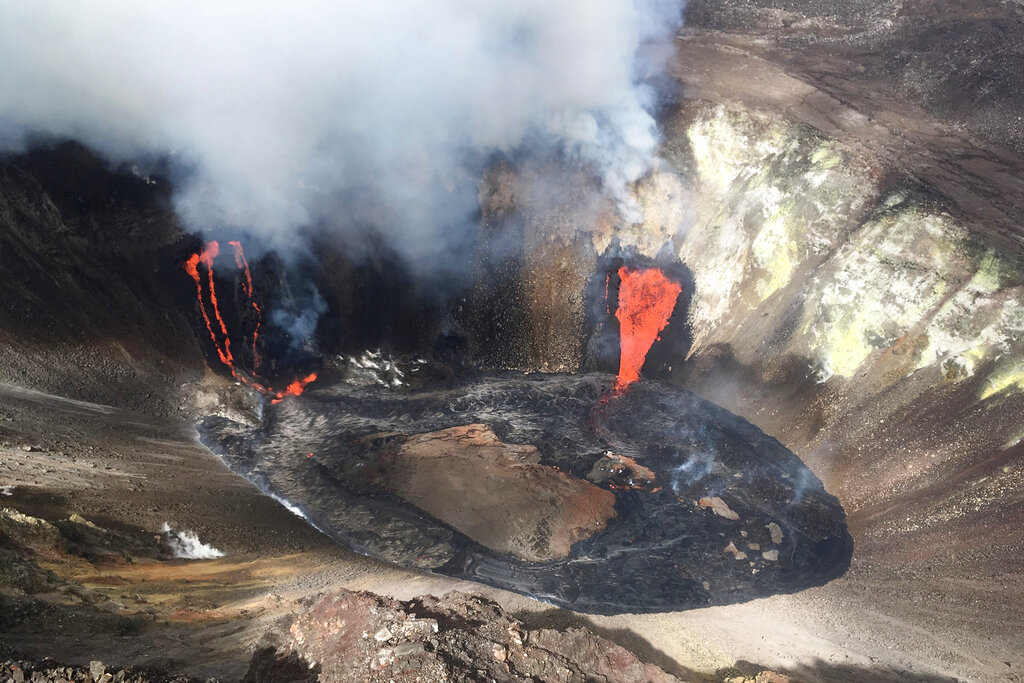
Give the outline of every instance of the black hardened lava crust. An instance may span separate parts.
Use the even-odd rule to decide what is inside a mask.
[[[668,611],[739,602],[820,585],[842,574],[849,567],[853,544],[840,503],[792,452],[745,420],[686,391],[644,379],[620,395],[610,395],[611,375],[525,375],[506,371],[430,389],[406,390],[338,384],[266,408],[260,428],[254,430],[218,417],[207,417],[200,426],[201,439],[237,472],[299,509],[317,528],[356,551],[399,564],[508,589],[578,611],[603,614]],[[474,423],[487,424],[506,443],[535,445],[543,463],[583,479],[607,450],[631,458],[657,474],[649,490],[613,489],[616,513],[604,530],[574,544],[566,558],[532,563],[486,548],[399,498],[368,486],[359,471],[371,466],[374,455],[363,436],[392,433],[399,438]],[[719,497],[737,517],[719,515],[699,500]]]

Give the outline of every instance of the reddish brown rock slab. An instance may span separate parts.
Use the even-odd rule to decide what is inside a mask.
[[[491,428],[482,424],[471,424],[413,436],[401,445],[382,481],[387,489],[490,549],[511,554],[522,560],[537,562],[565,557],[573,544],[605,528],[607,521],[615,515],[615,495],[587,481],[569,476],[556,468],[539,464],[540,456],[535,446],[503,443]]]
[[[598,680],[614,683],[678,683],[678,679],[656,666],[639,661],[631,652],[583,628],[530,630],[491,601],[470,594],[452,593],[440,598],[428,596],[402,602],[364,592],[342,591],[303,600],[297,613],[266,635],[261,648],[254,654],[246,683],[268,683],[280,680],[318,680],[322,683],[349,683],[378,680],[398,683],[482,680],[501,682],[544,680],[556,683],[581,683]]]
[[[605,455],[596,461],[592,467],[587,479],[595,483],[607,483],[615,488],[622,489],[649,490],[653,486],[657,476],[652,470],[638,463],[635,459],[625,456],[606,451]]]

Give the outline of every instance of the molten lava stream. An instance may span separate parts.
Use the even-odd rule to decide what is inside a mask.
[[[648,352],[662,330],[667,326],[682,289],[681,285],[665,276],[661,270],[656,268],[634,270],[623,266],[618,269],[620,280],[616,316],[620,324],[620,364],[615,388],[615,392],[621,392],[632,383],[638,380]]]
[[[277,392],[275,398],[270,402],[275,405],[289,395],[294,396],[300,395],[304,390],[307,385],[317,379],[317,373],[311,373],[305,377],[296,379],[289,384],[284,390]]]
[[[202,251],[191,256],[184,264],[184,269],[194,280],[197,290],[197,297],[204,322],[207,330],[221,361],[235,374],[232,357],[230,351],[229,340],[226,339],[223,349],[218,340],[207,311],[203,296],[202,281],[198,269],[200,262],[206,266],[210,275],[210,285],[212,302],[218,320],[220,320],[217,302],[212,279],[212,262],[219,252],[219,244],[214,241],[205,245]],[[222,320],[220,327],[224,328]]]
[[[194,254],[184,262],[183,267],[196,284],[197,298],[206,328],[220,360],[237,380],[272,398],[272,403],[277,403],[287,396],[298,396],[311,383],[317,379],[316,373],[295,379],[282,390],[276,391],[268,386],[255,372],[262,361],[256,347],[263,313],[255,300],[251,272],[241,243],[237,241],[228,242],[233,249],[236,265],[244,274],[243,290],[255,312],[257,321],[252,340],[254,371],[251,377],[237,368],[230,347],[229,333],[219,309],[214,280],[213,263],[220,251],[218,242],[212,241],[204,245],[201,252]],[[210,303],[223,338],[219,340],[207,308],[203,290],[203,279],[198,271],[200,263],[206,267]]]
[[[236,264],[236,266],[244,272],[245,278],[243,284],[243,288],[256,315],[256,323],[252,337],[253,369],[258,370],[262,360],[257,349],[257,345],[262,319],[262,312],[254,297],[252,278],[250,268],[245,255],[243,247],[239,241],[229,241],[229,245],[233,248]]]

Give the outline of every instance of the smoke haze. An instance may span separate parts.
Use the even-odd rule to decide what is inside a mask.
[[[297,227],[314,224],[341,229],[370,225],[398,239],[401,248],[430,251],[452,227],[475,214],[477,171],[488,154],[535,149],[564,153],[592,166],[629,221],[634,219],[625,186],[651,168],[657,142],[651,90],[643,82],[658,73],[683,9],[679,0],[456,0],[372,2],[179,2],[11,0],[0,5],[0,147],[21,149],[30,135],[74,137],[117,161],[170,158],[177,210],[191,230],[244,229],[262,237],[270,247],[283,247]]]

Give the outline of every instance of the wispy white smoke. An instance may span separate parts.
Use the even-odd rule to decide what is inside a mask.
[[[318,319],[328,308],[327,302],[323,298],[314,288],[301,298],[302,306],[273,309],[270,314],[270,318],[274,325],[283,330],[287,331],[291,340],[291,345],[295,348],[302,348],[302,345],[310,340],[316,329]]]
[[[474,209],[473,165],[495,151],[558,149],[592,165],[612,195],[623,201],[625,185],[650,169],[657,141],[650,91],[642,82],[658,69],[682,13],[681,0],[355,0],[172,2],[165,0],[36,0],[0,2],[0,146],[17,149],[31,133],[74,137],[121,161],[170,154],[178,170],[176,206],[190,228],[242,227],[274,240],[305,224],[390,226],[407,245],[430,246],[453,221],[463,220]]]
[[[186,559],[216,559],[224,556],[223,552],[207,544],[201,542],[195,532],[188,530],[174,532],[169,524],[165,523],[162,529],[163,535],[175,558]]]
[[[271,492],[267,494],[291,513],[303,519],[308,521],[308,518],[304,512],[298,507],[282,497]]]

